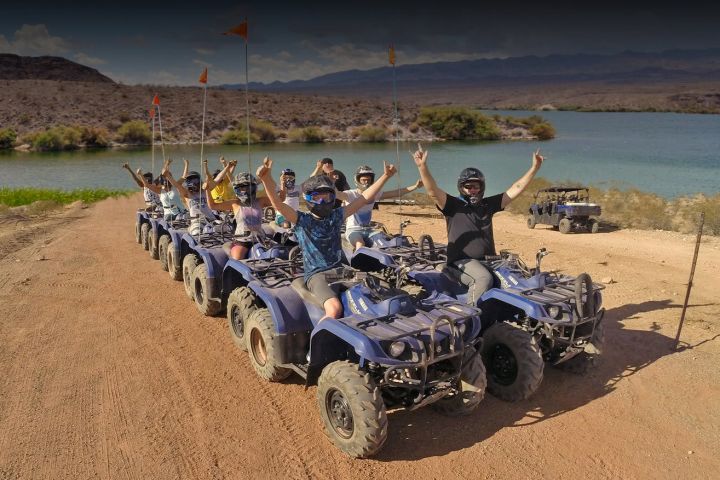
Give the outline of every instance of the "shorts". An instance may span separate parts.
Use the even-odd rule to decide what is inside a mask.
[[[314,274],[307,280],[306,285],[308,289],[323,305],[328,300],[334,298],[338,298],[338,296],[334,290],[328,285],[328,280],[325,275],[338,276],[334,268],[329,270],[322,271]]]
[[[252,248],[253,244],[252,242],[239,240],[233,240],[231,243],[231,249],[237,246],[247,248],[248,250]]]
[[[347,230],[345,234],[347,239],[350,244],[354,247],[357,242],[362,241],[365,246],[371,246],[372,242],[371,237],[376,234],[381,232],[370,227],[359,229]]]

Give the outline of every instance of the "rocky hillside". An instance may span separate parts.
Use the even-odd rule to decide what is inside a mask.
[[[86,82],[115,83],[111,79],[101,74],[97,70],[68,60],[64,58],[48,56],[34,57],[25,57],[12,54],[0,54],[0,79],[15,80],[26,80],[30,79]]]
[[[148,120],[148,114],[154,94],[159,95],[164,139],[169,142],[190,143],[199,142],[202,115],[203,93],[201,88],[189,87],[128,86],[109,82],[90,82],[35,80],[0,80],[0,126],[14,129],[20,138],[29,133],[47,129],[54,126],[80,125],[105,128],[112,133],[129,120]],[[386,128],[389,133],[393,123],[393,110],[391,102],[305,94],[277,93],[259,93],[250,91],[250,118],[269,122],[280,131],[316,125],[327,132],[329,140],[347,141],[354,138],[353,131],[362,126],[371,125]],[[217,142],[224,133],[245,124],[245,96],[243,91],[216,89],[210,89],[207,95],[206,140]],[[400,104],[401,137],[408,139],[428,139],[433,135],[417,126],[418,104]],[[521,125],[500,125],[502,138],[528,139],[528,128]]]

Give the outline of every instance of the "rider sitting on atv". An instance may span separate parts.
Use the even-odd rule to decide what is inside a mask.
[[[379,192],[368,204],[363,206],[353,215],[347,217],[346,224],[346,238],[354,249],[370,245],[370,237],[378,231],[370,226],[372,214],[375,202],[382,199],[386,199],[395,198],[411,192],[423,186],[422,180],[418,179],[416,183],[405,188]],[[360,166],[355,173],[355,184],[357,188],[349,190],[341,191],[337,191],[337,198],[343,201],[343,205],[347,206],[362,195],[364,191],[374,183],[375,178],[375,174],[372,168],[368,166]]]
[[[485,186],[485,178],[481,171],[476,168],[464,168],[458,178],[457,187],[461,197],[451,196],[438,187],[427,166],[428,153],[420,146],[413,156],[428,194],[445,217],[448,235],[447,260],[450,270],[456,269],[460,282],[469,287],[468,303],[475,305],[482,294],[493,286],[493,274],[479,261],[487,255],[496,255],[493,233],[492,216],[503,209],[515,198],[523,192],[541,166],[544,159],[537,149],[532,156],[532,166],[526,173],[512,184],[504,193],[484,198]]]
[[[295,173],[292,169],[288,168],[282,170],[280,178],[280,186],[277,191],[278,194],[282,200],[284,194],[284,200],[283,202],[291,208],[297,211],[299,208],[300,193],[296,186],[296,177]],[[279,211],[276,214],[275,221],[278,226],[288,229],[292,226]]]
[[[158,195],[163,208],[164,220],[168,222],[182,218],[187,212],[183,203],[177,191],[172,186],[165,177],[161,176],[157,179],[158,183],[148,183],[146,175],[143,175],[139,177],[143,183],[145,188]],[[139,175],[142,171],[138,169]]]
[[[149,172],[142,173],[141,169],[137,169],[137,174],[133,172],[128,163],[123,164],[123,166],[129,173],[131,177],[138,186],[143,189],[143,192],[146,210],[151,211],[161,206],[160,198],[157,193],[147,186],[153,184],[153,174]]]
[[[333,209],[337,193],[332,179],[325,175],[316,175],[311,177],[302,184],[302,191],[310,213],[298,211],[283,203],[276,193],[276,185],[271,174],[272,160],[266,157],[263,164],[256,172],[262,182],[274,208],[296,226],[295,233],[303,254],[304,270],[304,277],[307,288],[322,302],[325,312],[324,318],[340,318],[343,312],[342,305],[336,294],[329,285],[326,276],[330,270],[341,266],[342,254],[340,233],[342,222],[376,197],[387,180],[397,172],[393,165],[384,164],[384,172],[377,182],[368,188],[355,200],[347,206]]]
[[[202,232],[203,228],[202,223],[203,218],[207,222],[213,222],[216,218],[216,216],[209,207],[204,195],[201,192],[201,181],[200,174],[195,171],[190,171],[185,174],[183,183],[181,184],[174,179],[169,168],[172,160],[168,159],[162,169],[162,174],[178,192],[187,203],[191,222],[188,230],[191,235],[196,235]]]
[[[237,261],[246,258],[257,238],[265,236],[262,226],[263,209],[271,204],[267,197],[257,198],[257,180],[248,172],[240,172],[231,184],[237,199],[220,202],[216,202],[207,188],[206,191],[207,200],[210,207],[215,210],[226,211],[233,211],[236,224],[235,237],[231,245],[230,256]],[[222,171],[219,176],[224,176],[227,170],[231,168],[232,161]],[[203,160],[204,164],[207,165],[207,160]]]

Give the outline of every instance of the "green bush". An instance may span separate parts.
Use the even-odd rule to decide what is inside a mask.
[[[288,131],[287,137],[290,142],[299,143],[320,143],[324,142],[326,135],[322,129],[318,127],[305,127],[303,128],[295,128]]]
[[[367,125],[353,129],[352,135],[357,138],[361,142],[383,142],[387,141],[388,132],[387,129],[379,126]]]
[[[77,149],[81,141],[81,135],[80,130],[74,127],[62,126],[57,126],[50,129],[25,136],[24,140],[31,144],[34,149],[40,151],[56,151]]]
[[[239,127],[239,128],[225,132],[222,136],[220,140],[220,144],[235,145],[242,145],[247,143],[247,130],[243,127]],[[250,139],[250,143],[254,144],[259,142],[260,140],[257,134],[253,133],[251,128]]]
[[[12,207],[29,204],[40,201],[47,202],[54,202],[60,204],[67,204],[79,200],[88,203],[99,201],[109,197],[123,196],[135,192],[124,190],[113,190],[101,188],[93,189],[79,189],[68,191],[53,189],[47,189],[28,187],[20,188],[0,188],[0,204]]]
[[[3,128],[5,129],[0,129],[0,149],[8,149],[13,147],[18,135],[16,133],[13,129],[7,128]]]
[[[543,123],[538,123],[532,126],[529,131],[530,134],[537,137],[540,140],[549,140],[555,138],[556,132],[554,127],[550,124],[546,122],[541,122]]]
[[[100,127],[94,127],[84,126],[80,128],[80,138],[82,143],[87,147],[107,147],[110,143],[110,135],[106,128]]]
[[[255,134],[258,138],[260,142],[273,142],[277,139],[278,134],[274,126],[270,122],[259,120],[251,120],[250,126],[251,134]]]
[[[461,107],[426,107],[421,110],[418,120],[418,124],[428,129],[437,137],[450,140],[464,140],[468,139],[485,140],[496,140],[500,138],[500,132],[493,120],[479,112],[474,111]]]
[[[143,120],[133,120],[125,122],[121,125],[117,132],[117,139],[120,143],[133,144],[151,144],[152,140],[152,135],[149,127]]]

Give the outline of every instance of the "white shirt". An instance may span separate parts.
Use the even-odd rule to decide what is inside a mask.
[[[363,206],[354,214],[346,218],[346,231],[351,230],[359,230],[369,227],[372,217],[372,212],[374,205],[382,196],[382,192],[378,192],[373,201]],[[347,196],[347,201],[343,202],[343,206],[347,206],[355,200],[362,196],[362,192],[358,189],[354,189],[343,191]]]

